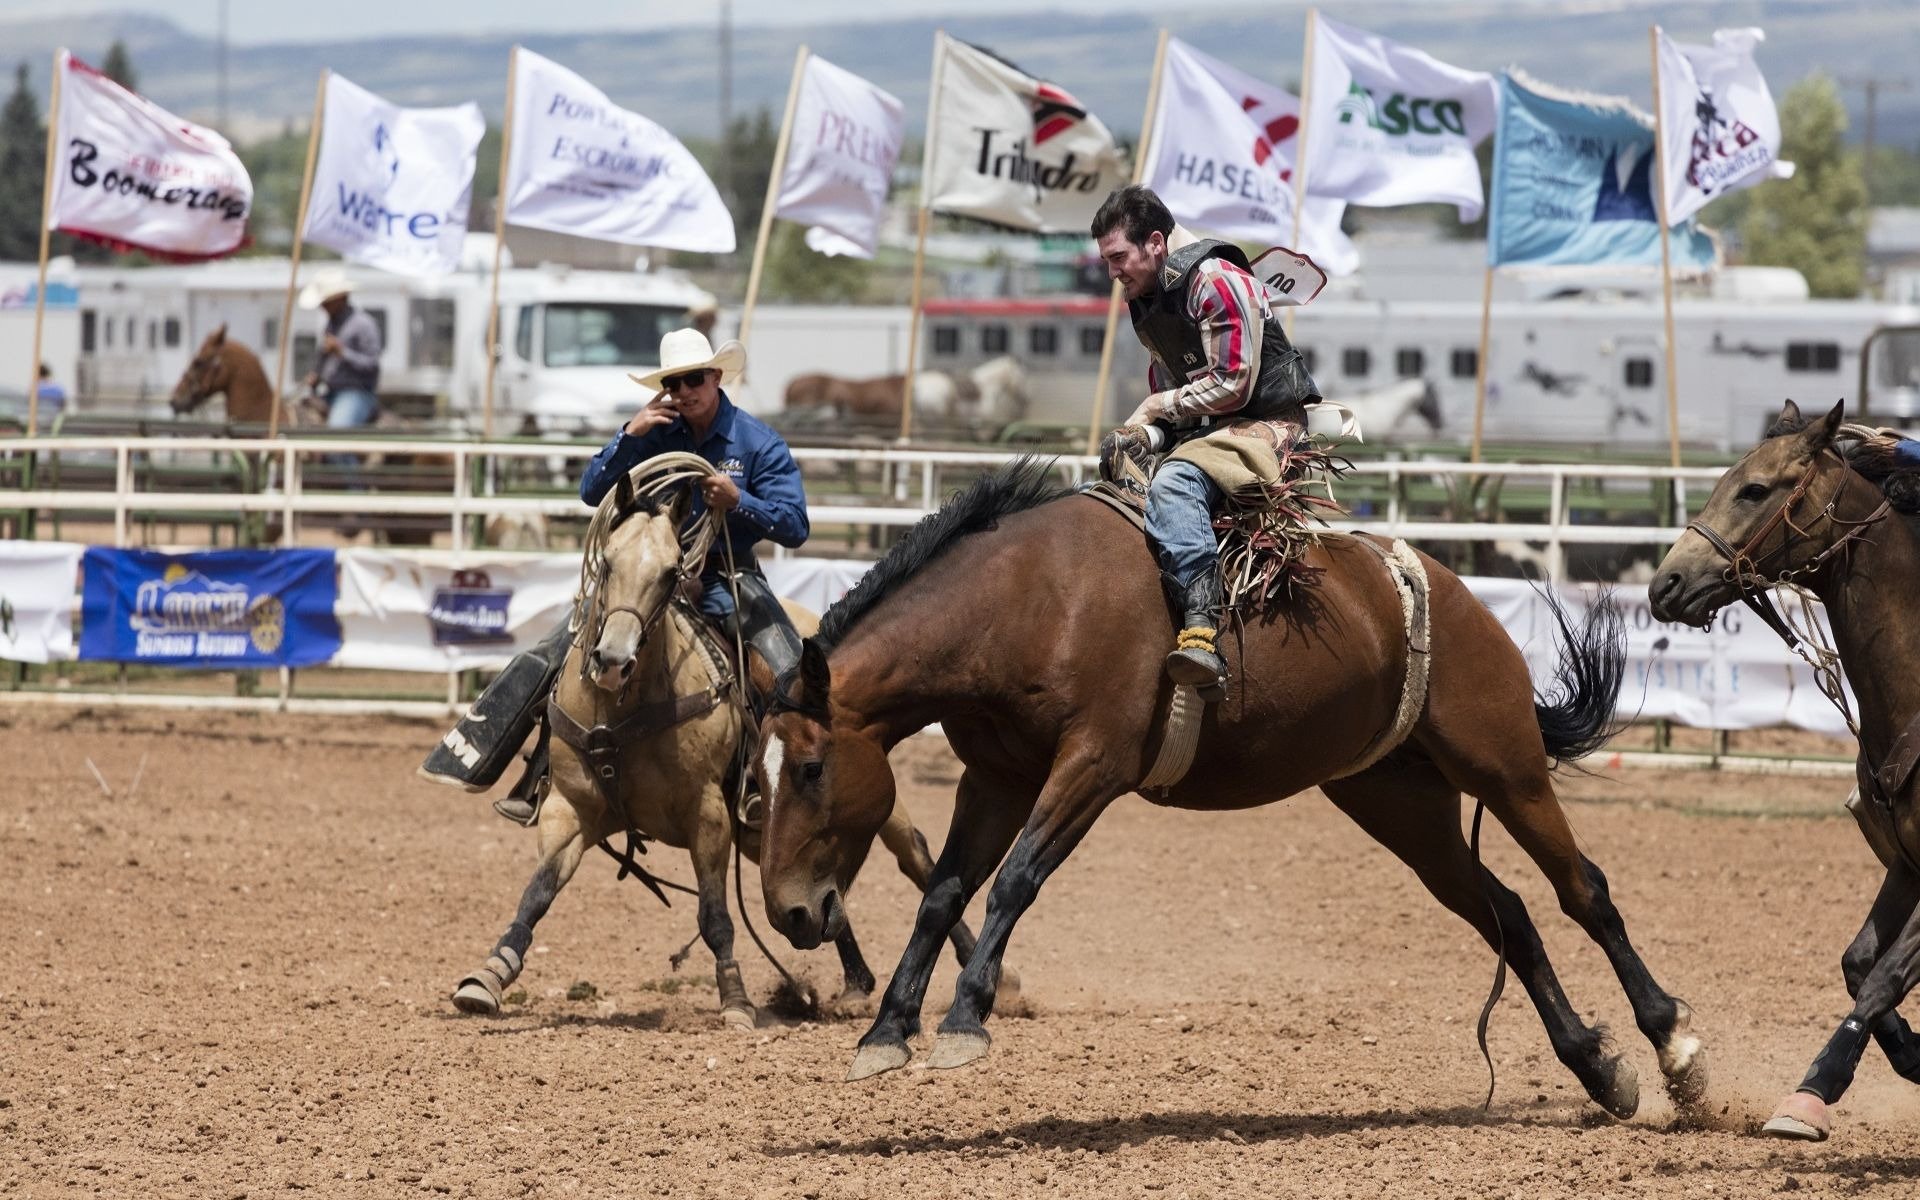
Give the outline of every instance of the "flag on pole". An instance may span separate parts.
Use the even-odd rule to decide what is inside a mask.
[[[938,212],[971,217],[1032,232],[1085,232],[1097,208],[1111,191],[1129,181],[1113,135],[1066,90],[1030,75],[985,50],[940,34],[939,49],[945,61],[935,68],[940,90],[932,103],[937,115],[928,134],[930,163],[924,205]]]
[[[246,170],[226,140],[212,130],[177,117],[62,50],[56,67],[62,74],[54,184],[45,218],[49,227],[124,251],[140,250],[162,258],[189,261],[225,256],[245,246],[253,188]]]
[[[1661,30],[1658,36],[1668,220],[1676,223],[1689,217],[1713,199],[1770,178],[1790,178],[1794,164],[1779,161],[1781,134],[1777,109],[1752,53],[1765,34],[1758,28],[1717,30],[1712,46],[1675,43]]]
[[[778,190],[774,215],[809,226],[806,243],[819,253],[872,259],[904,130],[903,107],[897,98],[863,79],[816,56],[806,58],[783,174]]]
[[[1489,265],[1660,264],[1661,258],[1652,119],[1624,99],[1563,91],[1534,81],[1516,70],[1502,78],[1488,237]],[[1690,223],[1675,229],[1671,252],[1675,264],[1698,269],[1715,263],[1714,241]]]
[[[401,108],[335,74],[327,78],[321,141],[303,239],[335,250],[350,260],[408,276],[442,274],[457,270],[467,223],[477,148],[486,128],[479,107],[472,103],[446,108]]]
[[[1450,66],[1425,53],[1319,15],[1315,21],[1308,112],[1308,192],[1358,205],[1383,207],[1428,202],[1456,204],[1461,221],[1477,220],[1484,208],[1483,185],[1473,147],[1493,130],[1498,98],[1492,75]]]
[[[677,138],[648,118],[613,105],[605,94],[569,70],[522,47],[516,50],[511,161],[507,171],[504,216],[507,223],[603,240],[697,252],[726,253],[735,249],[734,223],[715,186],[695,158]]]
[[[1223,238],[1266,245],[1293,240],[1293,186],[1300,106],[1296,96],[1198,51],[1178,39],[1169,39],[1153,128],[1157,130],[1145,181],[1183,226]],[[1351,274],[1359,265],[1358,251],[1339,227],[1347,202],[1309,192],[1302,217],[1298,249],[1333,275]]]

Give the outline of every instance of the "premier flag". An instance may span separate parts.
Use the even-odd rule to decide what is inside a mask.
[[[1308,98],[1308,192],[1364,206],[1394,206],[1428,202],[1456,204],[1461,221],[1475,221],[1484,209],[1483,185],[1473,147],[1492,131],[1499,98],[1492,75],[1458,68],[1380,36],[1317,15],[1313,24],[1313,67]]]
[[[1293,179],[1300,105],[1295,96],[1200,52],[1178,39],[1169,39],[1155,118],[1152,159],[1144,179],[1183,226],[1230,240],[1270,245],[1279,240],[1303,252],[1333,275],[1351,274],[1358,266],[1358,252],[1340,228],[1345,201],[1308,195],[1294,246]]]
[[[223,257],[245,246],[253,189],[246,170],[226,140],[213,130],[181,119],[122,86],[62,50],[55,66],[61,77],[54,185],[45,219],[50,229],[67,232],[121,251],[141,250],[158,257],[186,261]]]
[[[569,70],[523,48],[515,48],[511,162],[507,172],[505,221],[513,224],[608,241],[696,252],[727,253],[735,248],[734,223],[711,180],[684,145],[653,120],[613,105],[606,95]]]
[[[810,225],[806,242],[818,252],[872,259],[904,130],[902,103],[889,93],[819,57],[806,58],[790,134],[787,157],[776,199],[775,216]]]
[[[405,275],[441,275],[457,269],[467,221],[477,149],[485,130],[484,118],[475,103],[448,108],[412,109],[399,107],[335,74],[326,83],[322,134],[303,238],[334,250],[349,260]]]
[[[1110,192],[1128,182],[1117,146],[1108,129],[1065,90],[1029,75],[984,50],[940,34],[934,78],[937,88],[925,204],[933,210],[1031,231],[1084,233],[1096,210]]]
[[[1655,155],[1653,122],[1624,99],[1570,93],[1552,89],[1513,70],[1501,82],[1501,102],[1495,150],[1488,252],[1489,265],[1528,263],[1545,265],[1612,264],[1657,265],[1660,261],[1659,223],[1654,191]],[[1695,269],[1712,265],[1716,257],[1713,241],[1690,224],[1676,231],[1672,243],[1673,262]]]
[[[1713,199],[1770,178],[1790,178],[1794,166],[1779,160],[1781,133],[1777,109],[1752,53],[1765,34],[1758,28],[1717,30],[1712,46],[1675,43],[1662,30],[1657,34],[1666,179],[1668,221],[1677,223],[1693,215]]]

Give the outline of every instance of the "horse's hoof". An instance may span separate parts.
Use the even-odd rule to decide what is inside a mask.
[[[990,1038],[985,1031],[958,1033],[939,1033],[927,1063],[931,1068],[948,1069],[960,1067],[984,1057],[990,1049]]]
[[[1782,1102],[1762,1128],[1762,1133],[1767,1136],[1808,1141],[1825,1141],[1832,1130],[1827,1104],[1818,1097],[1804,1092],[1795,1092]]]
[[[1666,1073],[1666,1088],[1670,1099],[1675,1107],[1684,1111],[1699,1107],[1705,1101],[1709,1081],[1708,1058],[1704,1048],[1696,1047],[1683,1067]]]
[[[736,1004],[723,1009],[721,1015],[723,1024],[729,1028],[739,1030],[753,1030],[757,1025],[757,1012],[751,1004]]]
[[[854,1082],[903,1067],[910,1061],[910,1051],[904,1042],[867,1043],[859,1046],[845,1081]]]
[[[1639,1087],[1637,1069],[1622,1053],[1608,1060],[1609,1079],[1592,1098],[1613,1117],[1623,1121],[1632,1118],[1637,1111],[1639,1100]]]
[[[452,997],[455,1007],[461,1012],[476,1015],[496,1015],[500,1010],[500,997],[478,977],[469,977],[461,982]]]

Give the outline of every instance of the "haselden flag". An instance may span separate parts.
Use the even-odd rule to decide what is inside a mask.
[[[1313,66],[1307,105],[1308,192],[1364,206],[1391,206],[1431,202],[1456,204],[1461,221],[1475,221],[1483,210],[1483,185],[1473,147],[1493,130],[1499,97],[1492,75],[1455,67],[1392,40],[1318,16],[1314,23]]]
[[[1299,100],[1282,88],[1250,76],[1176,39],[1169,39],[1161,83],[1151,161],[1144,179],[1184,227],[1227,239],[1269,245],[1277,241],[1303,252],[1332,275],[1351,274],[1358,266],[1358,251],[1340,228],[1345,201],[1308,195],[1295,244],[1293,175],[1299,123]]]
[[[805,61],[774,215],[810,226],[806,241],[818,252],[872,259],[904,130],[903,109],[900,100],[862,78],[813,55]]]
[[[1624,99],[1567,92],[1535,82],[1516,70],[1503,77],[1493,171],[1492,206],[1488,232],[1488,264],[1659,264],[1660,258],[1653,120]],[[1675,264],[1695,268],[1710,266],[1716,261],[1713,240],[1689,223],[1674,230],[1671,250]]]
[[[730,253],[735,247],[734,223],[716,188],[693,155],[678,139],[647,117],[618,107],[579,75],[523,48],[516,48],[512,145],[505,192],[507,223],[603,240],[697,252]]]
[[[938,212],[971,217],[1029,231],[1085,233],[1095,211],[1112,190],[1128,182],[1120,154],[1109,129],[1064,89],[1029,75],[985,50],[939,34],[934,128],[930,130],[929,165],[924,204]]]
[[[1659,30],[1658,41],[1668,220],[1676,223],[1690,217],[1714,198],[1771,178],[1790,178],[1794,165],[1779,160],[1781,133],[1777,109],[1752,53],[1765,36],[1759,28],[1717,30],[1712,46],[1677,43]]]
[[[227,141],[216,132],[173,115],[62,50],[56,61],[62,84],[56,138],[54,185],[45,219],[50,227],[123,251],[138,250],[183,262],[225,256],[245,246],[253,189],[247,172]]]
[[[457,270],[467,223],[477,149],[486,127],[477,104],[443,108],[401,108],[335,74],[327,77],[322,131],[303,239],[335,250],[350,260],[401,274],[429,276]]]

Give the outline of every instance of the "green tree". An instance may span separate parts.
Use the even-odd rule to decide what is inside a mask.
[[[725,177],[716,174],[714,181],[731,208],[740,253],[750,254],[755,239],[778,141],[778,126],[768,109],[763,107],[755,113],[734,118],[726,137]]]
[[[805,245],[805,228],[793,222],[776,222],[770,238],[762,285],[762,301],[850,303],[864,298],[872,270],[872,264],[862,258],[822,256]]]
[[[308,135],[307,130],[288,127],[279,134],[239,148],[238,153],[255,188],[249,231],[254,241],[251,253],[281,255],[290,251],[304,169]]]
[[[1849,153],[1842,144],[1848,118],[1832,79],[1818,73],[1789,89],[1780,106],[1782,129],[1781,157],[1797,165],[1793,179],[1767,182],[1753,189],[1739,228],[1749,264],[1794,267],[1804,275],[1813,296],[1847,298],[1859,295],[1864,278],[1866,195],[1857,154]]]
[[[15,87],[0,111],[0,260],[35,260],[38,256],[38,235],[45,161],[45,129],[41,122],[37,98],[31,88],[29,70],[24,62],[17,66]]]
[[[137,75],[132,65],[129,53],[123,41],[116,39],[109,48],[101,69],[105,75],[130,91],[137,91]]]

